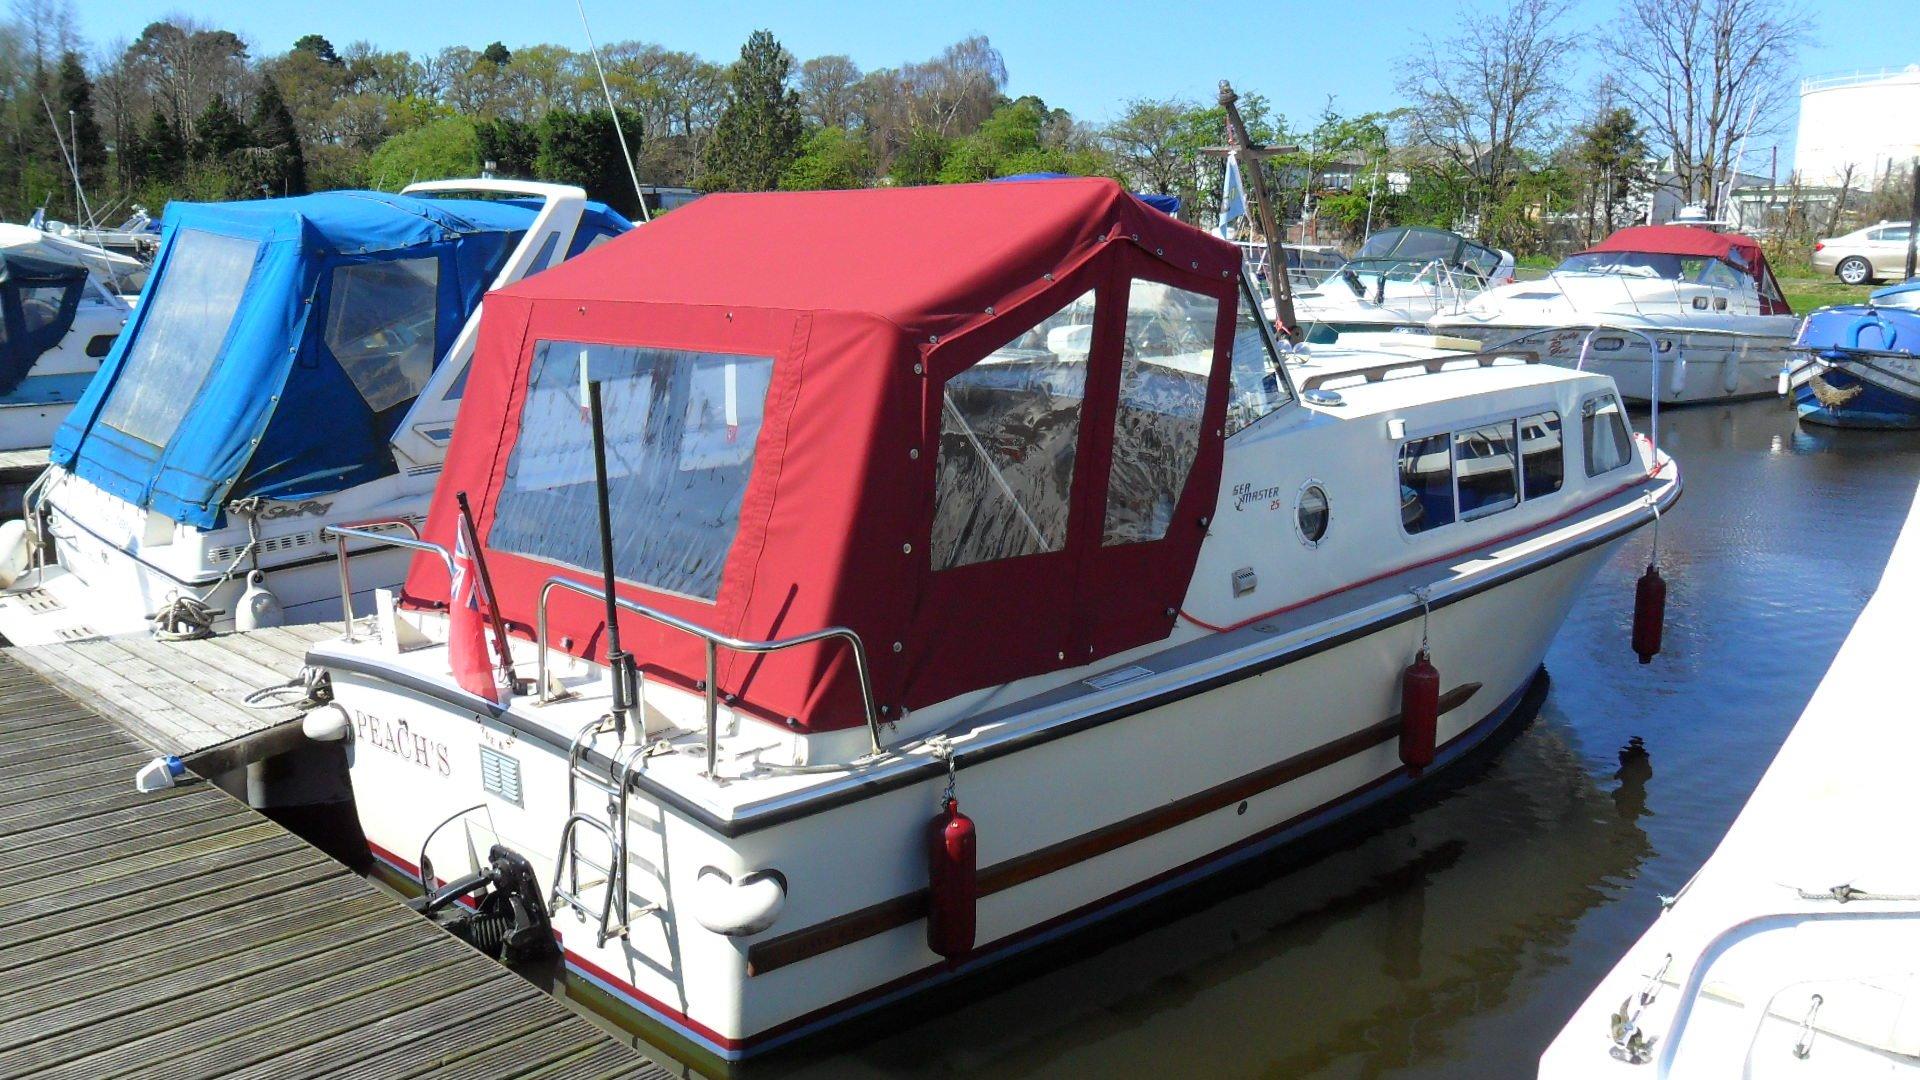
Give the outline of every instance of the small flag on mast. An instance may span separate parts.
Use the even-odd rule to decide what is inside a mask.
[[[462,689],[502,706],[511,701],[511,691],[502,685],[488,648],[486,618],[481,608],[481,589],[472,554],[473,544],[464,516],[457,518],[449,610],[449,660],[451,672]]]
[[[1229,225],[1247,215],[1248,209],[1237,153],[1228,153],[1226,157],[1225,177],[1222,196],[1220,217],[1215,233],[1222,238],[1229,238]]]

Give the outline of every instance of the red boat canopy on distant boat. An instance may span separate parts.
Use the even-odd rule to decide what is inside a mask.
[[[523,633],[533,627],[541,584],[553,574],[595,584],[600,565],[589,426],[580,407],[586,379],[602,385],[621,594],[729,636],[772,640],[838,624],[859,632],[871,656],[876,694],[892,715],[983,687],[1091,660],[1166,637],[1186,591],[1217,492],[1238,283],[1238,249],[1143,205],[1111,181],[1092,179],[842,192],[708,196],[567,263],[489,295],[456,433],[428,522],[431,539],[452,546],[455,492],[469,492],[505,617]],[[805,731],[862,725],[854,668],[844,646],[830,643],[761,656],[721,654],[718,685],[747,709]],[[637,617],[622,621],[622,642],[651,674],[689,685],[705,677],[700,642]],[[552,598],[551,642],[574,655],[604,658],[602,606],[564,591]],[[447,581],[437,559],[420,559],[407,582],[409,603],[445,603]]]
[[[1743,234],[1715,232],[1700,226],[1661,225],[1629,227],[1619,230],[1584,252],[1640,252],[1720,258],[1756,280],[1762,315],[1789,315],[1793,313],[1768,265],[1760,244]]]

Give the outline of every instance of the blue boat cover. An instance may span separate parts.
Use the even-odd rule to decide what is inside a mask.
[[[281,199],[215,204],[172,203],[166,211],[155,269],[135,315],[55,438],[51,459],[111,494],[186,524],[217,528],[230,501],[244,498],[305,499],[371,481],[396,470],[389,442],[431,368],[439,363],[537,214],[538,201],[424,198],[364,191],[338,191]],[[630,225],[614,211],[591,203],[566,256]],[[348,366],[334,352],[348,343],[360,353]]]
[[[18,253],[0,253],[0,398],[13,393],[25,379],[37,358],[60,343],[71,327],[88,274],[86,268]]]
[[[1920,294],[1920,278],[1915,278],[1905,282],[1884,287],[1873,292],[1869,298],[1875,303],[1894,302],[1902,306],[1911,306],[1915,298],[1913,294]]]
[[[1827,359],[1840,360],[1851,354],[1866,353],[1920,355],[1920,310],[1864,305],[1844,305],[1819,309],[1804,318],[1795,346],[1810,350]]]
[[[1135,192],[1130,192],[1133,196],[1152,208],[1170,215],[1177,215],[1181,205],[1181,201],[1178,196]],[[1046,172],[1037,172],[1011,175],[1004,177],[996,178],[996,182],[1063,179],[1076,178],[1064,173]]]

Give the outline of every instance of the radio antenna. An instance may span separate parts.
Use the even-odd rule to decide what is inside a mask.
[[[576,0],[576,4],[603,93],[612,117],[617,137],[621,145],[623,158],[638,200],[642,222],[650,221],[650,213],[647,207],[645,197],[633,163],[633,155],[625,137],[617,108],[613,100],[600,55],[591,30],[584,7],[584,0]]]

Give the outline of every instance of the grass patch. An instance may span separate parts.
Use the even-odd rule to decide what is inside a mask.
[[[1821,307],[1839,304],[1864,303],[1876,286],[1848,286],[1833,277],[1783,277],[1779,279],[1782,291],[1795,312],[1803,315]]]

